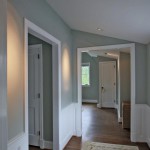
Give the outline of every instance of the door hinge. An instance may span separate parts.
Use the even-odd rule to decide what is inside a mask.
[[[115,69],[115,64],[114,67]]]
[[[117,83],[114,83],[114,87],[116,84]]]
[[[40,136],[40,131],[38,131],[38,135]]]
[[[38,93],[38,98],[40,98],[40,93]]]
[[[38,59],[40,59],[40,54],[38,54]]]

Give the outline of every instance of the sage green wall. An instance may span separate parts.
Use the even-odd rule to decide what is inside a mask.
[[[147,46],[147,103],[150,107],[150,42]]]
[[[43,122],[44,120],[43,125],[44,125],[43,129],[44,133],[44,140],[47,141],[52,141],[53,135],[53,124],[52,107],[52,45],[49,44],[45,42],[30,34],[29,35],[28,40],[28,44],[31,45],[38,44],[42,44],[42,48],[43,62]]]
[[[123,40],[99,35],[83,32],[75,30],[72,30],[73,40],[74,59],[73,82],[74,87],[73,88],[73,100],[76,101],[77,101],[77,48],[89,47],[96,46],[112,45],[119,44],[134,43],[132,42]],[[135,66],[136,64],[135,71],[136,89],[135,88],[136,94],[136,103],[141,104],[145,104],[146,102],[146,97],[147,91],[144,89],[146,89],[146,85],[147,79],[146,81],[147,60],[146,62],[147,54],[147,46],[143,44],[137,43],[135,43]]]
[[[120,108],[122,108],[122,102],[125,101],[130,101],[131,99],[131,79],[130,64],[130,54],[126,53],[120,52]],[[120,109],[120,114],[122,117],[122,109]]]
[[[131,77],[130,68],[130,54],[121,52],[120,55],[120,96],[121,102],[125,100],[129,100],[130,102],[131,98],[130,98],[131,96],[131,80],[130,75]]]
[[[23,30],[19,31],[17,30],[20,30],[20,24],[16,23],[15,20],[18,20],[18,22],[22,21],[18,14],[11,6],[8,1],[8,8],[7,29],[7,90],[8,110],[8,140],[11,140],[12,138],[17,136],[24,131],[24,115],[23,111],[24,99],[24,48],[24,44],[23,37],[24,39]]]
[[[7,1],[5,0],[0,0],[0,150],[6,150],[7,148],[7,41],[7,28],[6,30],[7,24],[7,11],[6,13],[7,5]]]
[[[14,88],[16,92],[14,93],[12,92],[13,88],[9,90],[9,101],[8,105],[9,111],[8,110],[9,115],[8,119],[9,123],[9,139],[11,139],[24,131],[24,117],[23,113],[24,93],[24,18],[26,18],[45,30],[52,35],[61,41],[62,69],[62,74],[61,79],[62,77],[61,100],[62,100],[61,104],[61,108],[63,109],[72,103],[72,70],[71,72],[72,66],[72,41],[71,30],[57,14],[47,3],[45,0],[8,0],[8,13],[9,21],[8,23],[9,29],[8,33],[11,40],[7,43],[11,45],[11,50],[8,52],[13,55],[8,59],[14,58],[12,59],[16,61],[9,64],[10,74],[13,72],[14,76],[11,77],[11,81],[14,81],[9,83],[9,86]],[[63,69],[67,67],[67,71],[65,73]],[[11,68],[15,69],[12,72]],[[13,67],[16,65],[17,64],[17,67]],[[13,63],[17,61],[16,64]],[[14,25],[12,29],[13,23]]]
[[[104,57],[101,56],[97,57],[91,57],[88,53],[84,52],[82,54],[82,63],[90,63],[90,87],[82,87],[82,99],[91,100],[99,100],[99,62],[108,61],[116,61],[116,59]]]

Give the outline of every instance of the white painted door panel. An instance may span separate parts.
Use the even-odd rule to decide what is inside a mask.
[[[28,70],[29,68],[28,84],[29,88],[28,86],[29,92],[28,90],[29,98],[29,144],[32,145],[36,146],[40,146],[40,63],[39,59],[40,55],[40,49],[43,48],[39,45],[32,45],[34,46],[29,46],[28,59],[28,65],[29,63]]]
[[[116,95],[116,63],[114,62],[101,62],[100,65],[100,89],[101,103],[102,107],[110,108],[114,108],[115,107]]]

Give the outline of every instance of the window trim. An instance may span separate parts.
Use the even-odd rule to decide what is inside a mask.
[[[86,62],[88,63],[82,63],[81,68],[81,82],[82,80],[82,67],[85,66],[89,66],[89,85],[82,85],[82,81],[81,84],[81,86],[84,87],[90,87],[91,85],[91,81],[90,83],[91,79],[90,81],[91,74],[90,76],[91,72],[91,71],[90,67],[91,69],[90,62]]]

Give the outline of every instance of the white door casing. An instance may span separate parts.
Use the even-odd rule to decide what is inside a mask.
[[[78,98],[78,103],[76,105],[76,118],[75,116],[76,127],[75,127],[77,137],[78,136],[82,136],[82,102],[82,95],[81,78],[81,56],[82,52],[85,52],[97,50],[102,50],[109,51],[111,49],[117,49],[126,48],[130,48],[131,60],[131,127],[130,138],[132,142],[136,142],[136,129],[135,110],[135,97],[136,93],[135,88],[135,45],[134,43],[130,43],[128,44],[122,44],[114,45],[100,46],[92,47],[78,48],[77,51],[77,62],[78,84],[77,82],[78,88],[77,92]],[[118,82],[120,82],[119,77],[118,75]],[[118,96],[118,101],[120,101],[119,98]],[[117,67],[119,68],[119,64]],[[120,86],[119,83],[118,86]],[[119,106],[120,108],[120,105]]]
[[[42,45],[40,44],[36,45],[33,45],[29,46],[28,59],[28,72],[28,86],[29,106],[28,111],[29,109],[29,144],[35,146],[40,146],[40,141],[42,137],[41,136],[43,132],[43,128],[42,130],[43,124],[43,102],[43,92],[42,84],[43,86],[42,63]]]
[[[60,150],[61,150],[61,145],[62,141],[61,136],[61,64],[61,42],[56,38],[41,28],[25,18],[24,20],[24,24],[25,46],[25,55],[24,53],[25,59],[25,88],[24,93],[25,91],[25,102],[24,106],[25,118],[25,132],[23,133],[25,137],[25,139],[23,142],[23,144],[27,146],[28,144],[28,120],[29,120],[28,117],[28,33],[29,33],[43,40],[52,45],[52,61],[53,83],[53,149]],[[24,147],[25,146],[21,147],[24,148]]]
[[[114,61],[108,61],[106,62],[100,62],[99,65],[99,83],[100,81],[99,86],[100,84],[99,89],[99,93],[100,103],[101,107],[112,108],[116,107],[115,106],[116,96],[116,62]]]

